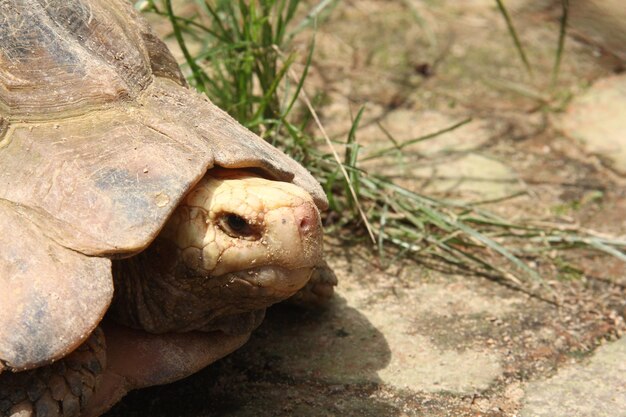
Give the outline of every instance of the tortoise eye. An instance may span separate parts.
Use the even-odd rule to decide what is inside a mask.
[[[260,237],[258,231],[251,225],[243,217],[233,213],[225,213],[219,217],[218,224],[219,226],[225,233],[234,238],[242,238],[250,240],[256,239]]]

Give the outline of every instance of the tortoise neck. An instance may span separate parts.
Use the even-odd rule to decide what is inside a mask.
[[[113,272],[115,291],[112,304],[108,312],[109,317],[122,325],[155,333],[183,332],[197,330],[207,331],[220,330],[230,334],[241,334],[249,332],[258,326],[262,319],[265,307],[279,300],[261,296],[253,297],[239,296],[252,286],[240,278],[237,273],[214,277],[197,275],[181,259],[178,249],[165,239],[158,238],[150,247],[143,252],[130,258],[113,260]]]

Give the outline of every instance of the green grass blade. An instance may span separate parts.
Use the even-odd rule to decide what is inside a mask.
[[[454,226],[482,243],[497,252],[527,274],[534,280],[539,283],[544,284],[543,280],[538,273],[527,265],[503,246],[489,238],[485,235],[466,225],[460,222],[453,222]]]
[[[519,56],[523,63],[528,73],[532,77],[533,73],[532,68],[521,43],[514,26],[511,18],[506,8],[501,0],[495,0],[497,4],[498,8],[506,23],[509,33],[512,38]]]
[[[211,18],[211,23],[218,27],[213,31],[217,32],[218,30],[221,36],[217,38],[221,40],[224,39],[225,44],[230,44],[234,42],[234,40],[229,30],[227,30],[217,12],[207,1],[203,1],[204,9],[209,15]]]
[[[346,146],[343,161],[337,153],[305,91],[304,84],[313,60],[315,41],[314,34],[301,76],[295,77],[292,65],[297,58],[286,45],[298,31],[316,24],[318,18],[336,4],[338,0],[317,0],[303,21],[295,22],[296,10],[303,0],[195,0],[200,14],[184,17],[174,15],[170,0],[159,10],[153,0],[148,0],[142,9],[169,18],[187,63],[189,81],[242,123],[287,152],[307,167],[320,182],[327,195],[333,213],[324,220],[328,231],[349,242],[364,242],[369,235],[382,266],[393,264],[398,257],[410,255],[427,265],[446,263],[451,269],[498,279],[505,278],[529,293],[537,288],[531,281],[537,282],[543,290],[548,289],[537,272],[526,263],[526,257],[542,257],[548,251],[582,247],[603,252],[626,262],[626,242],[547,223],[543,225],[513,223],[476,206],[500,201],[494,200],[473,204],[443,200],[404,188],[382,175],[370,174],[359,167],[360,162],[377,158],[389,158],[392,162],[407,147],[457,129],[470,122],[469,118],[418,138],[398,142],[381,125],[383,148],[360,158],[359,153],[362,149],[357,141],[357,130],[364,116],[364,109],[360,108],[345,139],[334,142]],[[529,73],[531,69],[502,0],[497,3]],[[564,7],[559,44],[553,73],[558,75],[567,23],[567,0],[562,0]],[[330,151],[325,152],[316,148],[309,128],[314,121]],[[507,86],[509,90],[547,101],[541,93]],[[192,57],[184,42],[199,42],[200,51]],[[295,105],[298,99],[302,100],[304,108]],[[321,94],[312,101],[324,99]]]
[[[175,14],[172,7],[171,0],[164,0],[165,2],[167,13],[174,32],[175,37],[188,65],[192,72],[195,83],[195,87],[201,92],[206,94],[207,90],[204,81],[205,75],[202,69],[197,64],[195,60],[191,55],[188,50]]]
[[[333,7],[338,4],[339,0],[321,0],[306,16],[287,36],[288,40],[292,39],[295,35],[307,28],[315,25],[315,23],[322,12],[329,8]]]
[[[565,41],[568,22],[569,10],[569,0],[561,0],[562,8],[562,15],[560,20],[560,24],[558,44],[552,74],[552,87],[554,88],[556,84],[560,70],[561,63],[564,50]]]
[[[303,71],[298,81],[298,83],[290,101],[286,108],[282,113],[282,117],[286,117],[289,113],[290,114],[296,101],[297,101],[303,87],[309,71],[312,61],[313,55],[315,48],[315,35],[314,35],[309,47],[309,51],[304,67]]]
[[[462,126],[471,122],[473,118],[467,118],[463,120],[452,125],[442,129],[425,135],[420,137],[402,142],[398,144],[394,142],[394,146],[393,146],[374,152],[362,159],[364,161],[375,159],[386,155],[392,152],[401,150],[408,146],[431,139],[435,138],[443,134],[447,133],[456,129]]]

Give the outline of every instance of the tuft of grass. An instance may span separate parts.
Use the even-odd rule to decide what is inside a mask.
[[[392,146],[362,157],[357,135],[363,109],[357,113],[344,143],[337,145],[328,138],[312,103],[303,89],[313,56],[314,39],[305,58],[300,58],[288,48],[294,36],[305,28],[315,26],[318,19],[333,8],[337,1],[321,0],[298,22],[300,0],[196,1],[195,14],[183,17],[177,13],[170,0],[142,0],[135,5],[143,11],[157,14],[170,21],[173,34],[187,62],[183,68],[190,83],[242,123],[304,164],[322,184],[330,204],[330,211],[326,216],[325,225],[329,233],[350,242],[371,240],[383,267],[399,257],[410,256],[430,267],[438,268],[442,266],[507,282],[527,292],[544,294],[550,290],[535,269],[529,265],[528,259],[537,259],[556,248],[593,248],[626,261],[626,241],[596,235],[560,225],[542,224],[514,224],[474,205],[439,200],[413,192],[376,173],[368,173],[359,166],[361,161],[400,155],[403,149],[415,143],[436,138],[469,122],[464,120],[438,131],[400,143],[389,135]],[[509,18],[506,19],[523,61],[530,72],[530,67]],[[327,143],[323,148],[314,136],[316,130]],[[336,145],[343,147],[343,158],[335,149]],[[503,14],[508,17],[503,4],[498,1]],[[295,62],[301,62],[299,72],[294,67]]]

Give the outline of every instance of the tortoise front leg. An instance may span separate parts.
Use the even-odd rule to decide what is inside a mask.
[[[163,385],[187,377],[237,349],[247,341],[251,334],[229,335],[218,331],[210,332],[195,331],[184,333],[151,334],[141,330],[132,329],[115,323],[106,318],[101,324],[107,339],[107,366],[100,385],[80,417],[95,417],[103,414],[131,390],[157,385]]]
[[[118,325],[105,319],[89,338],[71,354],[50,365],[26,371],[13,373],[5,370],[0,376],[0,417],[99,417],[123,397],[130,390],[167,383],[186,377],[238,348],[247,341],[249,334],[231,336],[220,332],[193,332],[189,333],[156,335]]]
[[[80,415],[100,383],[101,377],[106,365],[106,347],[104,333],[100,328],[96,328],[89,338],[72,353],[52,364],[27,371],[17,372],[4,371],[0,376],[0,417],[76,417]]]
[[[284,302],[303,307],[316,307],[324,305],[331,299],[334,293],[334,288],[338,283],[337,278],[334,272],[324,260],[315,267],[307,284],[295,294]]]

